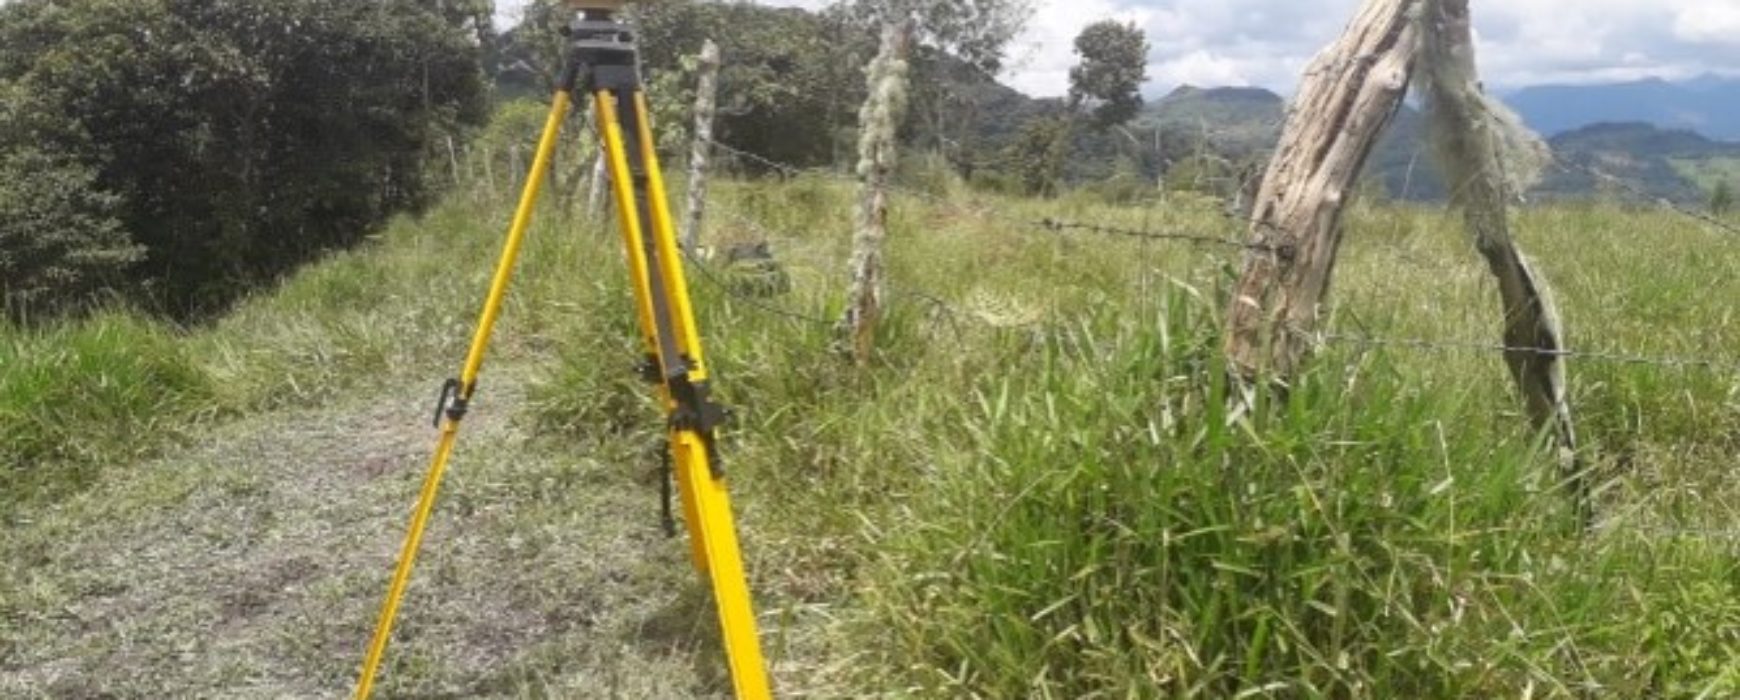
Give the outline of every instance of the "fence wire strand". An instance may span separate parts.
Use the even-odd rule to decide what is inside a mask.
[[[1507,346],[1501,343],[1489,343],[1474,341],[1448,341],[1412,338],[1393,338],[1359,334],[1318,333],[1314,336],[1324,343],[1365,347],[1394,348],[1432,352],[1464,352],[1522,354],[1624,365],[1643,365],[1670,368],[1698,368],[1740,374],[1740,359],[1655,356],[1622,352],[1536,348]]]
[[[1659,356],[1625,351],[1526,348],[1488,342],[1384,337],[1371,335],[1327,332],[1313,334],[1321,343],[1430,352],[1467,352],[1538,355],[1609,364],[1707,370],[1740,374],[1740,358],[1722,358]],[[1221,236],[1172,230],[1153,230],[1048,218],[1029,222],[985,206],[971,206],[974,212],[1015,226],[1036,228],[1052,232],[1075,231],[1143,240],[1161,240],[1232,247],[1256,253],[1268,253],[1289,260],[1295,252],[1291,244],[1276,245]],[[1680,207],[1665,199],[1651,195],[1622,180],[1591,167],[1579,166],[1555,157],[1553,165],[1563,170],[1576,168],[1694,220],[1740,235],[1740,229],[1719,219]],[[716,141],[712,145],[730,154],[789,175],[815,175],[856,183],[856,177],[829,169],[800,167]],[[965,314],[936,295],[916,289],[891,289],[891,293],[902,294],[923,300],[945,313],[959,332],[959,318]],[[1261,219],[1251,218],[1229,209],[1216,209],[1229,222],[1274,233],[1291,235],[1286,229]],[[958,203],[943,195],[891,184],[889,190],[933,202]],[[767,227],[739,213],[727,210],[725,215],[764,236],[772,234]]]

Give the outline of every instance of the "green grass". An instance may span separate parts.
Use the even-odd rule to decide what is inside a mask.
[[[703,284],[698,291],[722,390],[744,415],[728,450],[746,510],[757,569],[783,572],[761,586],[801,600],[842,600],[855,614],[839,628],[858,670],[803,687],[816,695],[897,689],[928,696],[1037,697],[1157,696],[1422,697],[1553,695],[1720,697],[1740,690],[1740,560],[1732,527],[1740,494],[1726,476],[1740,447],[1740,377],[1728,370],[1577,360],[1571,373],[1586,458],[1601,485],[1601,526],[1579,534],[1550,461],[1538,454],[1496,353],[1328,347],[1292,396],[1247,416],[1227,417],[1218,364],[1219,315],[1235,259],[1223,251],[1042,232],[1018,225],[1044,216],[1234,235],[1237,230],[1190,201],[1138,211],[1078,197],[1050,203],[996,199],[898,207],[891,249],[891,313],[875,367],[847,371],[830,357],[826,328],[768,314]],[[1594,351],[1734,361],[1740,330],[1728,301],[1739,297],[1740,244],[1685,219],[1600,205],[1534,210],[1519,218],[1520,241],[1552,281],[1576,347]],[[1499,328],[1496,290],[1452,217],[1433,211],[1361,208],[1354,213],[1328,324],[1342,333],[1492,344]],[[799,285],[781,307],[830,319],[840,304],[846,190],[822,179],[774,187],[730,187],[724,201],[759,227],[715,215],[715,238],[773,238]],[[595,438],[597,425],[631,425],[647,409],[619,403],[629,379],[597,371],[633,345],[596,340],[595,329],[556,339],[560,361],[541,394],[545,421]]]
[[[898,199],[890,243],[889,310],[873,365],[857,370],[838,361],[827,324],[842,305],[851,189],[829,178],[807,177],[784,183],[720,182],[707,238],[717,245],[768,238],[795,282],[791,294],[757,301],[734,297],[692,273],[719,393],[739,413],[724,445],[761,607],[777,618],[822,608],[832,622],[818,634],[768,627],[785,694],[827,697],[873,693],[935,697],[1726,697],[1740,692],[1740,534],[1740,489],[1729,476],[1740,447],[1740,377],[1734,370],[1575,360],[1570,376],[1585,456],[1601,485],[1598,528],[1582,534],[1515,401],[1495,353],[1326,346],[1286,400],[1262,396],[1252,412],[1229,415],[1219,351],[1220,313],[1237,264],[1237,251],[1045,231],[1023,224],[1047,217],[1235,236],[1238,229],[1193,199],[1139,208],[1107,205],[1088,195],[1036,202],[953,191],[946,202]],[[8,334],[5,361],[31,370],[0,381],[0,413],[34,427],[0,442],[6,461],[39,470],[78,464],[85,481],[126,464],[158,434],[185,434],[203,421],[326,398],[371,381],[435,381],[458,360],[504,216],[501,204],[460,198],[420,221],[400,222],[369,249],[327,260],[213,326],[179,334],[113,313],[67,329]],[[1739,357],[1740,241],[1668,214],[1591,205],[1534,210],[1519,216],[1519,239],[1553,285],[1575,347],[1656,356]],[[552,444],[604,455],[644,455],[659,431],[656,414],[629,368],[639,352],[615,234],[548,214],[534,238],[502,328],[501,360],[542,367],[525,411]],[[1344,333],[1486,343],[1498,336],[1497,292],[1453,218],[1438,211],[1360,207],[1353,211],[1326,325]],[[111,382],[90,378],[87,368],[108,365]],[[767,313],[764,304],[823,322]]]
[[[7,331],[0,340],[0,424],[6,425],[0,444],[0,491],[10,500],[65,492],[87,485],[103,462],[137,456],[141,446],[156,442],[153,434],[189,417],[209,402],[216,390],[209,377],[199,370],[185,345],[170,331],[129,314],[113,312],[100,314],[81,323],[37,332]]]
[[[1676,171],[1699,186],[1706,193],[1713,191],[1718,183],[1726,182],[1731,186],[1740,185],[1740,158],[1724,157],[1712,157],[1700,159],[1675,159],[1671,161]]]
[[[217,420],[289,404],[326,401],[356,386],[413,371],[431,375],[468,341],[474,290],[487,275],[497,214],[477,217],[474,206],[455,202],[421,220],[401,219],[363,249],[331,256],[278,286],[247,299],[223,319],[189,330],[120,309],[41,329],[0,325],[0,421],[0,518],[26,503],[49,503],[87,487],[107,467],[126,464],[183,441]]]

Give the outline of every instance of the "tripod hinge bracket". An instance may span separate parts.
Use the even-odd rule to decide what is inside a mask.
[[[636,375],[647,383],[655,385],[663,383],[662,371],[658,356],[649,353],[641,362],[635,365],[634,370]]]
[[[467,390],[459,379],[449,379],[442,386],[435,409],[432,424],[437,428],[441,427],[443,417],[454,423],[462,421],[468,412],[471,391]]]
[[[694,382],[686,374],[668,379],[667,386],[676,405],[670,416],[669,425],[673,430],[694,432],[700,437],[708,454],[710,470],[714,478],[721,479],[726,475],[717,449],[717,431],[729,421],[731,414],[725,407],[712,401],[710,397],[710,388],[706,381]]]

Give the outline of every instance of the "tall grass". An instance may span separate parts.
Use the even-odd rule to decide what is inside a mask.
[[[419,220],[398,220],[369,247],[328,257],[274,288],[243,301],[230,314],[206,326],[185,329],[122,308],[42,328],[0,327],[0,517],[23,505],[50,501],[85,488],[107,468],[122,466],[197,434],[200,428],[224,417],[293,403],[329,400],[359,385],[388,380],[414,370],[433,376],[468,338],[475,293],[488,273],[496,214],[478,215],[474,207],[458,200]]]
[[[1020,223],[1051,217],[1237,236],[1216,214],[1187,202],[1162,208],[1111,207],[1085,196],[1043,202],[957,198],[942,204],[907,199],[897,210],[889,284],[894,307],[876,367],[848,371],[830,359],[826,327],[757,310],[761,303],[698,286],[721,391],[742,410],[727,453],[746,512],[757,569],[785,572],[764,585],[803,602],[840,596],[859,614],[840,631],[858,672],[813,694],[890,690],[941,697],[1484,697],[1488,696],[1717,697],[1740,692],[1740,562],[1730,527],[1740,492],[1725,481],[1740,424],[1740,379],[1721,369],[1575,360],[1572,377],[1588,460],[1602,485],[1602,522],[1595,533],[1581,532],[1493,353],[1329,346],[1285,400],[1265,396],[1251,412],[1229,415],[1219,362],[1219,311],[1236,257],[1219,251],[1040,233]],[[1740,294],[1726,268],[1740,262],[1740,250],[1687,220],[1605,206],[1569,206],[1526,213],[1522,241],[1554,282],[1578,349],[1731,360],[1740,343],[1722,300]],[[1498,298],[1472,249],[1446,214],[1418,209],[1363,208],[1355,213],[1328,325],[1343,333],[1467,343],[1495,342]],[[826,320],[839,303],[843,187],[803,178],[783,187],[727,188],[726,205],[760,225],[715,216],[715,238],[771,237],[800,284],[776,305]],[[649,406],[611,401],[631,380],[606,368],[632,345],[555,338],[559,361],[540,394],[546,422],[583,431],[613,424],[620,439],[648,440]]]
[[[1232,411],[1219,357],[1220,314],[1238,251],[1043,231],[1029,224],[1045,217],[1233,236],[1241,232],[1200,201],[1122,207],[1082,193],[1051,202],[976,195],[950,183],[944,200],[899,199],[890,243],[889,304],[875,363],[861,370],[842,364],[829,346],[844,287],[849,187],[809,175],[783,183],[722,181],[709,218],[710,245],[768,240],[794,280],[789,295],[745,299],[691,273],[720,399],[738,410],[723,447],[763,610],[833,609],[825,640],[773,644],[787,692],[820,696],[887,694],[945,697],[1721,697],[1740,694],[1740,555],[1733,533],[1740,493],[1729,473],[1740,450],[1740,378],[1725,369],[1572,361],[1573,402],[1602,499],[1597,529],[1582,533],[1515,402],[1500,358],[1490,353],[1329,345],[1286,397],[1259,396],[1248,410]],[[505,215],[503,202],[460,196],[422,221],[399,222],[373,247],[323,262],[211,327],[181,333],[113,313],[77,327],[6,335],[0,414],[28,428],[0,439],[11,473],[74,463],[88,477],[203,419],[328,398],[376,382],[437,381],[463,350]],[[534,233],[493,360],[541,367],[527,410],[546,436],[625,464],[647,466],[661,423],[631,367],[641,352],[614,232],[551,210]],[[1522,215],[1522,242],[1557,290],[1575,348],[1731,358],[1740,351],[1740,324],[1727,306],[1740,295],[1740,245],[1663,213],[1563,205]],[[1497,297],[1478,260],[1448,216],[1410,208],[1362,207],[1353,214],[1326,324],[1342,332],[1485,343],[1498,336]]]
[[[157,441],[155,434],[171,427],[208,405],[216,389],[172,330],[123,312],[100,313],[78,324],[40,331],[0,328],[0,426],[0,508],[10,501],[57,495],[86,486],[104,461],[133,457]],[[35,467],[46,463],[60,466],[52,469]]]

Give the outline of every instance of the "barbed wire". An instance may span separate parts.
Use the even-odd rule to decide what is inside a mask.
[[[1294,251],[1291,244],[1273,245],[1205,234],[1174,231],[1143,230],[1104,224],[1066,221],[1050,218],[1033,221],[1020,219],[987,206],[968,204],[966,208],[987,217],[1016,226],[1034,227],[1054,232],[1076,230],[1108,235],[1151,240],[1166,240],[1231,246],[1242,249],[1275,254],[1290,260]],[[830,169],[804,168],[747,151],[715,140],[713,145],[729,153],[790,175],[811,174],[857,183],[857,178]],[[886,187],[889,191],[922,199],[935,203],[961,205],[947,196],[888,182]],[[1242,225],[1256,225],[1275,232],[1286,232],[1269,222],[1243,217],[1234,211],[1217,209],[1216,214]]]
[[[1683,529],[1669,528],[1645,528],[1641,529],[1629,528],[1621,530],[1613,526],[1599,528],[1605,533],[1612,534],[1620,532],[1639,535],[1655,539],[1686,538],[1699,538],[1711,540],[1723,540],[1728,542],[1732,545],[1740,545],[1740,530],[1728,530],[1708,528],[1687,528]]]
[[[1740,373],[1740,359],[1655,356],[1624,351],[1586,350],[1556,350],[1507,346],[1501,343],[1471,341],[1395,338],[1320,332],[1317,336],[1322,342],[1440,352],[1472,352],[1521,353],[1615,364],[1704,369]],[[1271,253],[1289,261],[1296,252],[1291,243],[1276,245],[1199,233],[1170,230],[1154,230],[1045,218],[1038,221],[1023,221],[1012,215],[986,207],[978,209],[985,216],[1015,225],[1035,227],[1055,233],[1070,230],[1145,240],[1168,240],[1209,245],[1222,245],[1257,252]],[[1619,179],[1591,168],[1585,168],[1591,175],[1609,181],[1634,194],[1652,199],[1688,217],[1739,234],[1740,229],[1712,217],[1679,207],[1664,199],[1654,197]],[[774,169],[789,173],[811,173],[856,182],[856,178],[831,170],[802,168],[714,141],[716,146]],[[1261,219],[1249,217],[1231,209],[1216,209],[1217,213],[1232,222],[1276,233],[1292,235],[1287,229]],[[949,314],[953,323],[958,311],[935,295],[919,292],[910,295],[926,300]],[[942,195],[890,184],[890,190],[934,201],[946,201]],[[750,219],[734,212],[727,212],[729,216],[767,236],[767,229]],[[1562,168],[1573,166],[1555,158],[1555,164]]]
[[[830,168],[799,166],[745,150],[714,139],[711,145],[734,156],[757,163],[769,169],[778,171],[789,177],[795,177],[807,175],[831,179],[845,183],[859,184],[861,179],[856,175]],[[982,215],[998,213],[989,207],[973,203],[963,204],[946,196],[888,181],[884,186],[888,191],[913,197],[939,204],[964,207]]]
[[[685,250],[683,254],[693,268],[698,270],[703,280],[723,293],[757,311],[830,329],[838,326],[836,321],[779,306],[738,290],[727,280],[720,277],[709,262]],[[960,319],[969,316],[934,293],[912,285],[883,280],[884,291],[891,297],[905,296],[919,300],[939,311],[947,320],[958,338],[963,333]],[[794,238],[791,234],[778,234],[753,218],[728,208],[718,208],[714,211],[750,229],[765,239]]]
[[[689,264],[689,268],[698,271],[702,280],[714,287],[731,299],[744,304],[759,312],[820,327],[832,328],[836,323],[822,317],[776,305],[737,289],[728,281],[720,277],[712,268],[711,264],[687,249],[682,249],[682,254]]]
[[[1272,253],[1284,259],[1292,259],[1295,251],[1292,245],[1286,244],[1277,246],[1203,234],[1170,231],[1146,230],[1106,225],[1075,222],[1047,218],[1030,224],[1054,232],[1077,230],[1107,235],[1150,240],[1164,240],[1229,246],[1242,249]]]
[[[789,176],[798,176],[808,174],[824,175],[843,178],[848,176],[827,168],[797,166],[792,164],[779,161],[747,150],[741,149],[713,138],[710,143],[713,147],[735,157],[750,161],[769,169],[781,172]]]
[[[1702,358],[1667,356],[1655,356],[1615,351],[1537,348],[1508,346],[1501,343],[1453,340],[1449,341],[1413,338],[1394,338],[1326,332],[1318,332],[1313,336],[1324,343],[1403,349],[1436,352],[1466,352],[1520,354],[1600,362],[1611,364],[1683,368],[1699,368],[1740,374],[1740,358]]]

